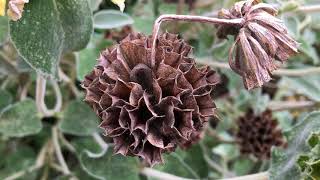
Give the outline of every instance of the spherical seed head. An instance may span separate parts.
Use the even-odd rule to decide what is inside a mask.
[[[287,29],[282,20],[276,18],[277,10],[272,6],[264,3],[260,3],[260,0],[249,0],[237,2],[230,10],[222,9],[219,13],[219,18],[230,19],[244,18],[244,23],[238,26],[232,25],[218,25],[218,30],[217,35],[221,38],[226,38],[228,34],[235,36],[235,42],[230,49],[229,56],[229,63],[231,68],[237,73],[243,77],[243,81],[246,88],[249,89],[260,87],[266,82],[271,81],[271,72],[278,68],[275,63],[275,60],[282,62],[286,61],[290,57],[298,52],[298,43],[293,38],[289,36]]]
[[[152,39],[141,34],[131,34],[117,45],[102,52],[97,65],[91,73],[86,76],[83,82],[83,87],[86,91],[85,100],[95,111],[102,121],[100,127],[105,130],[105,135],[112,138],[115,144],[114,151],[119,154],[133,156],[138,156],[145,160],[148,164],[153,165],[162,162],[162,153],[174,151],[176,147],[195,142],[195,138],[202,130],[205,123],[214,113],[215,106],[210,95],[213,86],[219,82],[219,75],[208,67],[196,68],[194,59],[187,56],[192,52],[192,48],[174,34],[166,33],[158,37],[156,51],[156,65],[152,67],[150,61]]]
[[[246,154],[252,154],[259,159],[263,160],[264,159],[269,159],[271,155],[271,150],[272,146],[280,146],[284,147],[286,144],[283,136],[281,131],[278,127],[277,121],[272,118],[272,113],[269,109],[259,115],[254,115],[253,111],[249,110],[244,117],[240,117],[237,122],[239,129],[237,133],[237,141],[239,144],[241,153]]]

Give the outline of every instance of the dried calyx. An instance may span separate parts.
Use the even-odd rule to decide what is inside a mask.
[[[259,159],[263,160],[265,159],[269,159],[271,155],[271,150],[272,146],[282,146],[282,147],[286,146],[286,143],[276,120],[272,118],[272,112],[269,110],[267,110],[261,114],[257,115],[253,114],[255,113],[251,109],[246,112],[245,116],[239,118],[237,122],[239,128],[236,136],[238,144],[239,144],[241,153],[246,154],[252,154]]]
[[[266,82],[271,81],[271,72],[278,68],[275,63],[275,60],[282,62],[286,61],[291,56],[297,53],[298,44],[294,39],[289,36],[287,29],[284,24],[280,19],[276,18],[277,10],[270,5],[264,3],[260,3],[260,0],[248,0],[237,2],[230,10],[222,9],[219,13],[219,18],[226,19],[236,19],[241,18],[245,19],[245,23],[241,25],[237,25],[219,24],[217,34],[219,38],[225,38],[229,35],[234,35],[235,41],[229,52],[229,63],[231,68],[237,73],[243,77],[244,84],[247,89],[251,89],[256,87],[260,87]]]
[[[195,60],[187,56],[191,53],[192,48],[174,34],[165,33],[157,38],[155,62],[153,67],[150,60],[151,52],[152,38],[139,34],[131,34],[117,45],[102,52],[98,64],[90,74],[86,76],[83,85],[86,91],[85,101],[90,105],[102,120],[100,127],[104,129],[107,136],[112,137],[115,145],[114,149],[115,153],[132,156],[138,156],[145,160],[148,164],[153,165],[162,162],[162,153],[174,151],[177,146],[186,147],[198,141],[205,123],[215,114],[214,110],[215,106],[210,95],[213,86],[219,82],[219,77],[216,72],[207,67],[199,69],[195,66]]]

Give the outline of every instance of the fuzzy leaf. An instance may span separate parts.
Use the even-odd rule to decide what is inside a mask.
[[[133,23],[133,19],[128,15],[119,11],[113,10],[104,10],[97,12],[94,16],[94,27],[98,29],[107,29],[118,28],[123,26],[132,24]]]
[[[102,0],[89,0],[90,4],[91,10],[94,11],[98,10],[99,7],[102,2]]]
[[[270,174],[270,180],[300,180],[301,174],[297,164],[298,159],[300,155],[310,152],[310,148],[306,141],[312,132],[319,131],[320,127],[320,112],[318,111],[309,114],[303,121],[294,127],[290,130],[285,132],[284,134],[287,138],[288,143],[288,148],[285,150],[274,148],[272,151],[272,155],[271,166],[269,170]]]
[[[78,100],[76,100],[70,102],[63,113],[63,118],[59,125],[60,130],[68,134],[70,134],[80,136],[85,136],[92,135],[93,133],[98,131],[99,120],[98,119],[94,112],[91,110],[89,106],[82,101]]]
[[[12,96],[8,91],[4,90],[0,90],[0,112],[6,107],[11,104],[13,100]]]
[[[91,39],[90,43],[89,43],[87,48],[82,50],[81,51],[77,53],[77,57],[76,60],[77,60],[76,64],[77,76],[78,80],[83,80],[85,75],[89,74],[94,68],[97,62],[97,58],[99,57],[100,50],[101,51],[108,47],[112,45],[112,41],[107,40],[100,36],[96,34],[94,34]]]
[[[80,161],[83,169],[92,176],[99,179],[104,180],[139,180],[139,172],[138,159],[131,157],[125,157],[121,155],[113,155],[112,151],[110,148],[107,153],[102,157],[98,158],[90,158],[86,152],[82,152],[80,156]]]
[[[2,44],[8,37],[8,18],[4,16],[5,17],[0,17],[0,44]]]
[[[10,137],[22,137],[35,134],[41,131],[42,127],[42,126],[41,120],[37,113],[37,110],[36,105],[34,101],[30,99],[25,100],[12,105],[5,108],[0,115],[0,132],[4,135]]]
[[[281,89],[286,89],[297,93],[302,94],[306,96],[312,100],[316,101],[320,101],[320,93],[319,95],[320,89],[320,78],[318,75],[314,75],[314,76],[301,77],[295,78],[283,77],[280,82],[279,85]]]
[[[35,164],[36,158],[36,154],[32,148],[30,147],[19,144],[17,144],[15,148],[9,149],[11,150],[6,149],[6,151],[0,151],[1,154],[3,158],[4,163],[2,165],[1,163],[0,175],[0,179],[6,179],[6,177],[10,176],[17,172],[24,170]],[[22,179],[35,180],[37,176],[37,171],[32,171],[34,172],[28,172],[22,177],[18,179]]]
[[[197,178],[195,179],[206,178],[208,175],[208,167],[206,162],[202,155],[201,157],[202,151],[200,145],[195,145],[189,149],[185,151],[183,151],[180,149],[176,150],[176,152],[170,154],[164,155],[164,161],[165,161],[163,165],[158,165],[154,167],[155,169],[178,176],[186,178]]]
[[[39,72],[43,75],[58,78],[57,67],[62,53],[66,52],[79,50],[85,47],[89,41],[92,31],[92,17],[90,8],[87,0],[50,0],[46,1],[38,0],[33,0],[26,4],[22,18],[16,22],[10,21],[10,32],[11,38],[20,55],[38,72]]]

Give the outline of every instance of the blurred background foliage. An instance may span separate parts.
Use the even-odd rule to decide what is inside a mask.
[[[154,20],[161,14],[185,14],[211,16],[216,16],[218,9],[227,8],[234,4],[235,0],[126,0],[126,7],[123,14],[117,6],[108,0],[89,0],[90,9],[81,9],[86,15],[92,11],[94,32],[86,30],[91,36],[89,44],[84,48],[77,48],[75,44],[68,45],[68,51],[64,51],[57,61],[60,71],[59,87],[62,94],[63,105],[61,111],[49,117],[45,117],[36,110],[35,93],[37,72],[29,66],[33,61],[26,63],[18,53],[10,38],[23,41],[24,37],[34,34],[43,34],[57,33],[50,29],[45,33],[32,26],[24,27],[22,20],[20,25],[26,29],[19,31],[12,23],[9,30],[7,17],[0,17],[0,153],[0,179],[10,178],[27,179],[109,179],[118,180],[153,179],[139,174],[142,165],[137,158],[112,155],[111,140],[102,136],[98,128],[99,120],[89,107],[82,101],[83,93],[80,84],[86,74],[92,70],[101,51],[115,44],[132,32],[151,34]],[[308,134],[299,135],[304,129],[309,132],[319,130],[319,122],[320,114],[314,113],[311,117],[306,114],[319,109],[320,95],[320,70],[304,75],[275,75],[272,81],[260,89],[246,91],[239,76],[226,67],[228,50],[234,39],[223,40],[216,38],[214,26],[200,23],[163,23],[162,30],[178,34],[194,47],[193,53],[198,63],[210,65],[221,74],[223,81],[221,85],[217,86],[212,95],[216,100],[219,125],[211,124],[201,142],[187,150],[179,150],[165,157],[165,165],[157,165],[154,169],[187,178],[217,179],[261,172],[269,169],[271,163],[267,160],[259,160],[252,156],[241,155],[234,135],[237,130],[236,120],[251,108],[256,113],[260,113],[269,108],[283,131],[290,129],[304,119],[311,122],[314,128],[310,130],[310,125],[299,124],[300,131],[287,135],[288,139],[296,136],[308,138]],[[284,21],[293,37],[301,44],[299,49],[301,53],[282,65],[282,69],[304,69],[320,67],[320,10],[314,11],[300,10],[304,6],[319,5],[318,0],[276,0],[264,1],[276,5],[280,8],[279,17]],[[319,178],[319,162],[319,150],[302,156],[298,153],[290,156],[299,158],[299,164],[306,178]],[[285,162],[273,162],[288,157],[287,153],[274,151],[270,173],[271,171],[275,180],[282,174],[273,171]],[[55,105],[56,98],[54,86],[49,83],[44,98],[49,108]],[[60,48],[61,44],[42,38],[36,40],[39,46],[27,44],[30,48],[41,47],[51,43]],[[310,148],[319,147],[319,139],[309,147],[302,141],[291,146],[296,147],[301,143],[306,148],[301,148],[301,153]],[[78,43],[82,32],[76,32],[72,40]],[[42,56],[41,52],[25,52],[24,57],[29,55]],[[65,166],[58,157],[62,154],[67,163]],[[42,17],[47,15],[39,11],[36,16]],[[29,49],[21,45],[16,45],[19,49]],[[298,170],[293,163],[292,169]],[[34,18],[42,23],[41,19]]]

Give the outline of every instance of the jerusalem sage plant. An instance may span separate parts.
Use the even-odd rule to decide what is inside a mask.
[[[317,76],[308,78],[292,78],[283,76],[301,76],[319,73],[319,68],[277,69],[279,64],[284,62],[299,51],[303,52],[286,64],[291,68],[311,65],[310,59],[317,65],[317,43],[314,36],[317,27],[308,21],[309,13],[318,10],[317,6],[305,7],[293,2],[279,4],[282,21],[276,17],[278,12],[274,6],[255,0],[239,1],[229,9],[205,13],[214,17],[171,14],[170,6],[176,6],[176,14],[184,14],[188,8],[184,8],[184,3],[188,2],[190,14],[194,14],[201,10],[207,11],[206,6],[221,7],[208,1],[171,1],[169,5],[160,1],[126,1],[126,11],[135,17],[124,13],[125,0],[47,0],[12,0],[0,2],[0,15],[9,17],[0,17],[0,151],[5,159],[0,161],[0,179],[120,179],[138,180],[142,178],[177,179],[223,179],[231,177],[235,179],[291,180],[317,178],[319,167],[318,145],[320,124],[318,120],[320,116],[319,111],[304,115],[301,108],[318,108],[320,99]],[[160,33],[161,24],[168,21],[193,21],[174,28],[176,32],[183,33],[183,37],[176,34]],[[230,64],[203,59],[209,54],[209,58],[228,59]],[[105,10],[113,6],[117,4],[121,11]],[[241,79],[247,90],[262,87],[257,90],[247,91],[242,89]],[[302,20],[295,17],[306,17],[302,24],[298,24]],[[301,42],[300,48],[294,38]],[[169,32],[171,23],[166,23]],[[52,87],[47,89],[47,80]],[[272,77],[277,77],[270,83]],[[100,136],[101,131],[105,137]]]
[[[115,153],[119,153],[124,155],[139,156],[152,166],[162,161],[162,153],[174,151],[176,147],[192,141],[194,136],[201,134],[209,117],[215,116],[214,107],[210,94],[213,86],[219,83],[217,73],[206,67],[198,70],[195,66],[195,61],[188,56],[192,48],[175,35],[166,33],[158,37],[161,21],[178,20],[212,23],[217,24],[219,37],[225,37],[229,34],[235,35],[235,44],[230,48],[229,62],[232,69],[243,77],[245,86],[248,89],[261,86],[271,79],[270,74],[276,67],[273,60],[278,59],[284,61],[297,52],[297,44],[287,33],[287,29],[280,20],[274,17],[276,10],[272,6],[253,0],[237,2],[230,11],[222,10],[219,18],[210,18],[198,16],[174,15],[162,15],[155,22],[152,38],[139,34],[131,34],[116,46],[101,53],[97,67],[84,79],[83,86],[86,90],[86,100],[102,120],[100,127],[105,130],[106,135],[113,138],[115,145]],[[237,46],[235,64],[232,60],[234,46]],[[271,146],[267,146],[266,151],[270,151]]]

